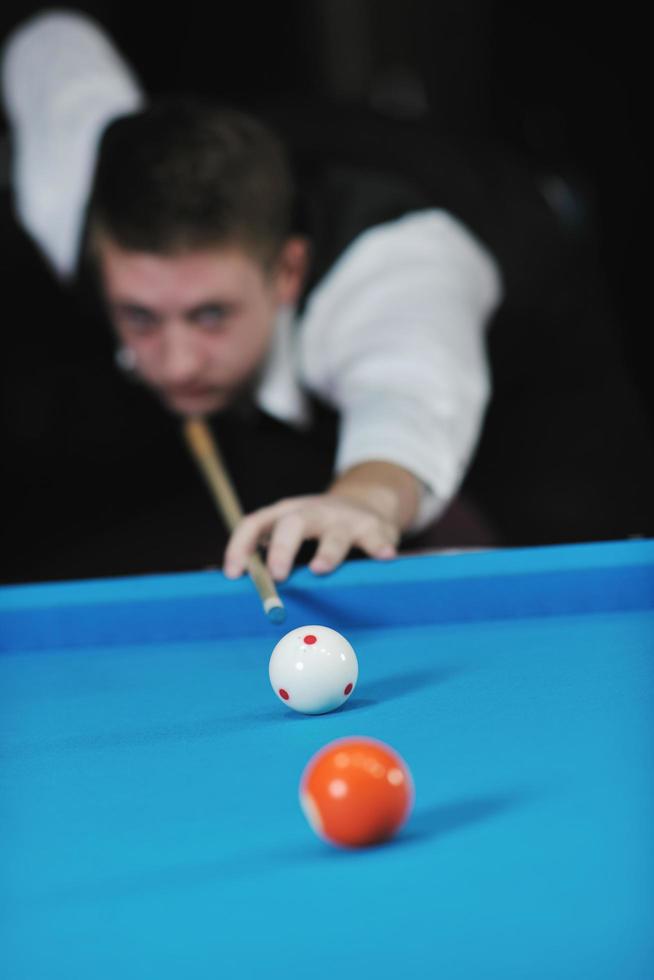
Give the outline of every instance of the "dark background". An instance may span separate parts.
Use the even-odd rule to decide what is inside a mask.
[[[502,480],[491,433],[479,467],[478,483],[497,473],[488,514],[506,544],[528,544],[652,533],[650,448],[654,399],[649,352],[649,249],[643,246],[648,191],[647,122],[651,115],[645,88],[647,30],[634,5],[594,10],[590,5],[398,0],[296,0],[282,4],[223,5],[210,15],[205,4],[186,2],[182,13],[163,6],[155,13],[112,3],[77,4],[106,26],[152,95],[181,90],[213,95],[248,108],[264,99],[325,99],[338,105],[367,106],[386,117],[415,123],[470,147],[492,147],[512,157],[557,204],[587,251],[611,337],[611,360],[620,367],[616,390],[628,390],[625,405],[617,397],[612,431],[606,438],[605,472],[615,504],[593,510],[593,481],[599,481],[597,465],[589,467],[585,509],[583,492],[544,521],[521,512],[512,475]],[[157,501],[138,471],[142,444],[171,422],[138,391],[123,389],[113,373],[109,336],[92,334],[80,313],[64,303],[46,267],[12,220],[7,183],[8,143],[4,133],[2,234],[9,267],[5,295],[3,414],[6,450],[7,522],[2,577],[10,581],[196,566],[219,542],[187,549],[187,531],[179,517],[186,492],[165,469],[156,475],[170,491]],[[0,16],[2,36],[25,17],[43,7],[38,4],[8,4]],[[575,353],[579,372],[605,370],[582,345]],[[593,424],[588,420],[576,434],[583,469],[583,448]],[[142,542],[140,561],[128,559],[126,541]],[[158,550],[162,527],[168,527],[168,545]],[[602,402],[611,401],[612,380],[608,377]],[[181,450],[173,465],[188,467]],[[516,406],[506,405],[506,417],[515,415]],[[593,345],[591,325],[583,343]]]

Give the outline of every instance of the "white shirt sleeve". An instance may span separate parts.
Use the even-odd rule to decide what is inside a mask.
[[[406,468],[422,481],[426,490],[413,530],[419,530],[440,514],[458,489],[477,442],[491,387],[485,349],[485,328],[501,297],[500,271],[492,257],[464,226],[443,210],[424,210],[371,229],[352,243],[310,296],[300,332],[300,369],[302,382],[342,413],[335,472],[339,473],[370,459],[388,461]]]
[[[4,102],[12,130],[12,176],[17,217],[42,250],[58,275],[63,278],[71,276],[75,269],[84,215],[94,171],[97,146],[102,131],[113,118],[136,110],[145,102],[139,84],[106,35],[91,19],[75,12],[54,10],[37,15],[18,27],[8,39],[3,50],[2,79]]]

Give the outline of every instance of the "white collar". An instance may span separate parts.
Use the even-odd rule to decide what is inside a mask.
[[[255,396],[258,406],[272,416],[284,422],[300,428],[306,428],[311,422],[310,402],[298,379],[298,351],[295,341],[296,323],[295,310],[291,307],[283,307],[278,313],[271,345]]]

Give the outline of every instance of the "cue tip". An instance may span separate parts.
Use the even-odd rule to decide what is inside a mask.
[[[264,602],[264,610],[270,621],[275,624],[280,624],[286,619],[286,611],[284,605],[278,597],[269,597]]]

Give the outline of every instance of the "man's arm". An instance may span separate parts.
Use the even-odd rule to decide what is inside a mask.
[[[438,516],[456,492],[475,447],[490,389],[484,345],[485,327],[501,296],[500,276],[492,258],[462,225],[444,212],[424,211],[370,230],[354,242],[311,296],[300,329],[300,381],[341,414],[334,483],[321,495],[284,500],[247,517],[226,549],[226,574],[240,574],[249,553],[268,541],[268,563],[274,576],[285,578],[303,540],[316,539],[319,547],[310,567],[317,573],[335,568],[354,545],[376,559],[394,555],[401,533],[421,529]]]
[[[342,562],[354,546],[374,558],[385,559],[394,557],[401,534],[413,523],[418,510],[420,495],[419,481],[408,471],[394,464],[382,461],[370,461],[355,466],[337,478],[324,494],[286,499],[247,516],[235,531],[226,550],[224,567],[227,577],[238,577],[244,572],[248,558],[259,545],[268,541],[267,564],[275,580],[284,580],[290,572],[300,547],[305,539],[318,541],[316,552],[309,566],[317,574],[329,573]]]
[[[75,272],[83,220],[94,171],[97,146],[103,129],[115,117],[141,109],[145,100],[138,81],[101,26],[79,11],[53,8],[40,12],[19,25],[8,38],[0,52],[3,105],[11,127],[13,191],[17,216],[25,230],[32,236],[60,278],[69,280]]]

